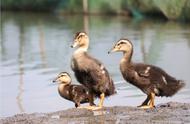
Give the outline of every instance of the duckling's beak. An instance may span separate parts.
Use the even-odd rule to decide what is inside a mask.
[[[114,46],[113,48],[108,51],[108,54],[110,54],[114,52],[115,52]]]
[[[74,48],[74,45],[69,46],[72,48]]]
[[[71,48],[76,48],[74,47],[78,46],[78,44],[75,40],[74,42],[71,46]]]
[[[56,78],[52,81],[53,83],[57,82],[57,78]]]
[[[108,51],[108,55],[109,54],[113,51],[109,50],[111,51]]]

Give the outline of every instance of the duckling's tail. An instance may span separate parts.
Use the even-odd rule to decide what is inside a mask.
[[[165,94],[163,95],[168,97],[169,96],[173,96],[175,94],[181,89],[185,86],[185,84],[183,80],[175,80],[177,81],[173,82],[167,84],[167,88],[164,93]]]

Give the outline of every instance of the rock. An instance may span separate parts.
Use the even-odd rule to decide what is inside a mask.
[[[146,110],[134,107],[123,106],[105,107],[104,109],[96,111],[92,111],[84,109],[71,109],[50,113],[42,113],[24,114],[20,114],[10,117],[4,118],[0,120],[0,123],[5,124],[12,124],[16,123],[23,124],[27,123],[34,124],[45,124],[52,123],[56,124],[63,123],[74,123],[78,124],[81,123],[85,124],[94,123],[107,123],[112,124],[119,123],[124,124],[129,123],[127,124],[140,123],[144,123],[149,124],[156,123],[190,123],[190,103],[189,103],[168,102],[170,103],[166,103],[158,105],[155,109],[146,109]]]

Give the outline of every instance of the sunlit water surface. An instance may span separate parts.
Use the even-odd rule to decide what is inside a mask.
[[[137,106],[147,97],[140,90],[123,80],[119,70],[119,62],[122,56],[121,52],[109,55],[107,53],[108,51],[119,38],[128,38],[134,43],[134,50],[133,61],[138,62],[143,62],[156,65],[162,68],[176,78],[185,80],[186,84],[186,87],[173,97],[167,98],[156,98],[156,104],[172,101],[185,102],[190,102],[190,28],[190,24],[184,24],[173,22],[167,22],[160,20],[132,20],[125,17],[113,16],[115,17],[93,16],[88,17],[78,16],[63,16],[43,14],[23,13],[2,13],[1,17],[0,50],[0,117],[4,117],[13,115],[19,113],[48,112],[62,110],[75,107],[73,103],[61,98],[57,91],[57,85],[52,83],[52,79],[61,71],[66,71],[70,73],[75,83],[77,82],[70,67],[70,62],[73,51],[75,51],[69,47],[73,41],[73,37],[76,32],[85,30],[89,34],[90,40],[90,44],[89,53],[104,63],[113,78],[117,90],[117,94],[106,99],[104,105],[107,106]],[[98,103],[98,99],[94,102]]]

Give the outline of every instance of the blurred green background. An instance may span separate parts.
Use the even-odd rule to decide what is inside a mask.
[[[107,0],[2,0],[1,3],[1,10],[5,11],[9,10],[14,11],[24,11],[49,12],[65,14],[83,14],[81,13],[90,14],[107,14],[120,15],[131,16],[135,18],[154,17],[164,18],[167,19],[172,20],[176,20],[189,21],[190,19],[190,0],[111,0],[113,1]]]

